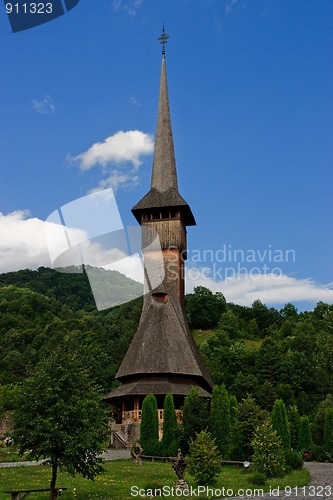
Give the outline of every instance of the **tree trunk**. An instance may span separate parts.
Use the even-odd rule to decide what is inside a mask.
[[[57,493],[55,489],[56,487],[56,483],[58,467],[57,459],[53,459],[55,460],[52,460],[52,477],[50,485],[50,500],[55,500],[57,495]]]

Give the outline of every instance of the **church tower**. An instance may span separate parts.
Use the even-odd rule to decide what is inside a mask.
[[[144,304],[138,329],[115,377],[122,385],[112,391],[105,397],[113,406],[117,424],[140,422],[142,402],[146,395],[152,393],[156,395],[159,411],[159,420],[163,421],[163,401],[167,393],[173,393],[176,410],[180,418],[180,409],[185,397],[194,385],[203,397],[210,397],[213,383],[196,346],[189,328],[185,312],[185,301],[184,264],[187,249],[186,234],[186,226],[196,225],[191,209],[179,193],[169,106],[165,54],[165,43],[168,37],[163,30],[160,40],[163,46],[158,113],[153,165],[150,191],[133,207],[132,212],[142,229],[142,246],[144,254],[145,272],[145,287]],[[151,280],[152,270],[156,271],[154,276],[161,279]],[[161,255],[163,268],[161,273]],[[156,287],[152,281],[157,281]]]

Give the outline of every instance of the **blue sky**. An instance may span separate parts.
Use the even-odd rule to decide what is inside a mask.
[[[188,291],[199,284],[224,292],[226,300],[250,305],[256,298],[280,308],[286,302],[294,302],[301,310],[312,308],[318,300],[333,303],[331,203],[332,198],[333,122],[333,76],[332,45],[333,1],[327,0],[82,0],[65,15],[39,27],[12,34],[4,8],[0,7],[1,79],[0,85],[1,169],[0,198],[0,272],[51,264],[44,234],[45,219],[58,208],[97,189],[113,187],[123,224],[128,227],[137,225],[130,210],[149,189],[157,111],[161,50],[157,41],[163,21],[170,37],[166,52],[170,104],[180,191],[196,217],[197,227],[188,228],[189,257],[194,261],[188,263]],[[221,258],[225,250],[238,251],[227,255],[227,263]]]

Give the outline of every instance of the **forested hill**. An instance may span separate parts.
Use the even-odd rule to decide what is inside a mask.
[[[31,270],[27,269],[8,273],[0,274],[0,287],[7,285],[12,285],[22,288],[28,288],[34,291],[53,298],[66,305],[73,311],[92,311],[96,309],[96,305],[94,299],[86,272],[82,272],[79,267],[72,266],[64,268],[59,272],[49,268],[41,267],[36,270]],[[96,273],[101,274],[100,285],[101,287],[105,281],[112,282],[113,294],[121,300],[122,297],[126,298],[134,298],[142,294],[142,285],[128,278],[117,271],[112,271],[85,266],[87,270],[95,270],[94,279],[96,279]]]
[[[329,401],[333,390],[333,306],[319,302],[313,311],[299,313],[291,303],[279,310],[269,308],[257,300],[249,307],[226,303],[222,294],[214,293],[203,287],[197,287],[193,293],[186,296],[187,312],[190,324],[204,360],[216,384],[225,384],[229,392],[235,395],[238,401],[250,394],[262,408],[270,410],[277,398],[283,399],[287,406],[296,404],[301,414],[313,414],[323,401]],[[86,274],[60,273],[47,268],[41,268],[36,271],[25,270],[0,275],[0,392],[5,385],[18,383],[26,377],[28,370],[64,340],[70,341],[73,349],[79,351],[83,364],[89,368],[92,375],[106,392],[114,386],[114,377],[121,361],[137,328],[142,306],[142,297],[99,313],[96,309]],[[114,277],[119,279],[119,287],[124,286],[124,277],[118,273]],[[127,286],[134,284],[126,281]]]

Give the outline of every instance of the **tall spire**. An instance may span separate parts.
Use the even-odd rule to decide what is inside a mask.
[[[195,219],[189,206],[179,193],[173,140],[169,104],[165,55],[165,45],[170,37],[166,33],[163,25],[162,33],[158,39],[162,46],[162,61],[160,81],[160,91],[154,153],[153,165],[150,191],[133,207],[132,212],[140,224],[142,223],[142,217],[147,210],[158,209],[166,207],[178,207],[181,212],[181,216],[185,225],[196,225]]]
[[[155,188],[161,192],[166,191],[171,188],[178,189],[175,157],[170,114],[167,81],[165,55],[165,44],[169,37],[166,33],[163,25],[162,35],[158,39],[162,45],[162,62],[160,84],[160,89],[157,124],[152,175],[151,188]]]

